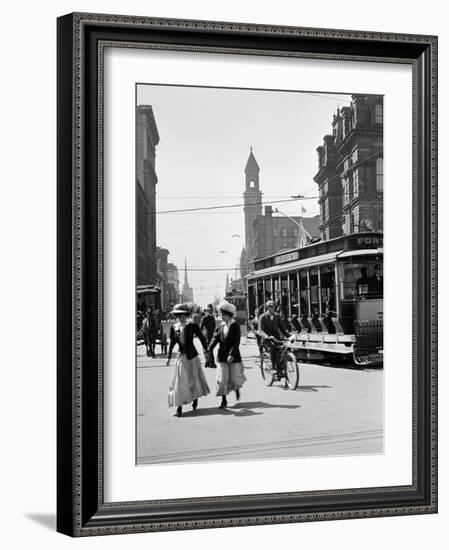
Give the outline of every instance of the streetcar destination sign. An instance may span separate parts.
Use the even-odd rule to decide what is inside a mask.
[[[292,252],[283,254],[274,258],[274,262],[276,265],[287,262],[294,261],[299,259],[299,253],[298,251],[294,251]]]

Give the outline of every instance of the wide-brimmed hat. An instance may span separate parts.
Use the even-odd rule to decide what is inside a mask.
[[[268,300],[265,305],[267,307],[272,306],[270,307],[275,307],[275,302],[272,300]]]
[[[219,303],[218,308],[218,310],[224,312],[231,313],[229,314],[234,315],[236,312],[236,307],[232,304],[224,300],[223,300]]]
[[[188,303],[180,303],[175,305],[171,313],[175,315],[177,314],[181,314],[190,315],[192,312],[192,305]]]

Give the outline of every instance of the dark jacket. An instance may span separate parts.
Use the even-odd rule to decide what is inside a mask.
[[[272,317],[268,311],[259,317],[259,334],[264,338],[268,336],[272,336],[281,341],[283,336],[287,337],[291,336],[285,327],[281,317],[278,313],[273,313]]]
[[[216,345],[219,344],[218,354],[217,357],[218,361],[226,363],[229,357],[232,357],[232,362],[235,363],[241,362],[241,356],[239,348],[241,334],[240,325],[234,321],[230,323],[227,335],[225,337],[224,330],[225,325],[224,323],[219,327],[216,330],[210,344],[209,343],[208,351],[212,352]]]
[[[170,343],[168,353],[168,359],[170,359],[175,345],[178,344],[179,352],[186,355],[188,359],[192,359],[198,355],[198,354],[193,341],[196,335],[199,339],[204,349],[206,352],[207,345],[206,341],[198,325],[192,321],[185,324],[184,333],[184,337],[185,341],[183,345],[180,340],[180,328],[173,325],[170,330]]]
[[[201,319],[200,328],[201,329],[205,329],[207,333],[208,337],[209,341],[213,335],[214,332],[216,327],[216,322],[215,317],[211,314],[207,314]]]

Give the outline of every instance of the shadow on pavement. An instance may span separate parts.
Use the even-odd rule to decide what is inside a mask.
[[[296,391],[314,392],[318,392],[320,388],[332,388],[332,386],[326,385],[311,385],[307,386],[303,385],[301,385],[296,388]]]
[[[257,408],[274,408],[289,409],[293,409],[300,408],[300,405],[279,404],[275,404],[258,401],[252,402],[240,402],[235,404],[233,408],[235,409],[242,408],[248,408],[252,409]]]
[[[252,416],[264,414],[261,412],[256,412],[250,409],[245,408],[240,410],[236,410],[235,406],[224,409],[219,409],[217,405],[217,407],[202,408],[198,408],[196,411],[190,410],[183,411],[182,417],[180,418],[220,415],[224,415],[231,416],[229,415],[240,416]]]
[[[240,402],[230,406],[224,410],[217,407],[199,408],[196,411],[190,410],[183,411],[182,418],[187,417],[197,417],[214,415],[218,415],[251,416],[264,414],[261,412],[257,412],[253,409],[266,409],[270,408],[287,409],[296,409],[301,407],[301,405],[295,405],[273,404],[260,401],[256,401],[252,402]]]

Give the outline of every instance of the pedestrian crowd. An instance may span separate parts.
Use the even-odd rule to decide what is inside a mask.
[[[177,303],[167,317],[175,320],[170,329],[167,366],[171,364],[173,353],[177,347],[177,354],[171,379],[168,390],[168,406],[176,408],[175,416],[181,417],[183,413],[183,406],[191,405],[193,410],[197,410],[199,398],[208,395],[211,391],[207,382],[202,363],[195,342],[195,337],[202,347],[204,356],[204,368],[216,368],[215,395],[220,398],[219,409],[227,408],[229,394],[235,393],[236,400],[240,400],[240,391],[246,380],[240,349],[241,331],[240,326],[235,318],[236,307],[224,299],[216,307],[222,322],[218,323],[211,303],[203,312],[191,302]],[[276,310],[276,303],[270,300],[266,302],[264,312],[256,311],[251,323],[255,334],[259,351],[262,355],[266,343],[290,337],[291,334],[282,317]],[[145,316],[138,306],[138,321],[142,319],[140,329],[144,331],[147,354],[154,357],[154,338],[161,326],[161,315],[157,309],[154,313],[151,307],[146,307]],[[272,364],[276,367],[278,346],[269,346]],[[214,355],[214,348],[218,348],[216,361]]]

